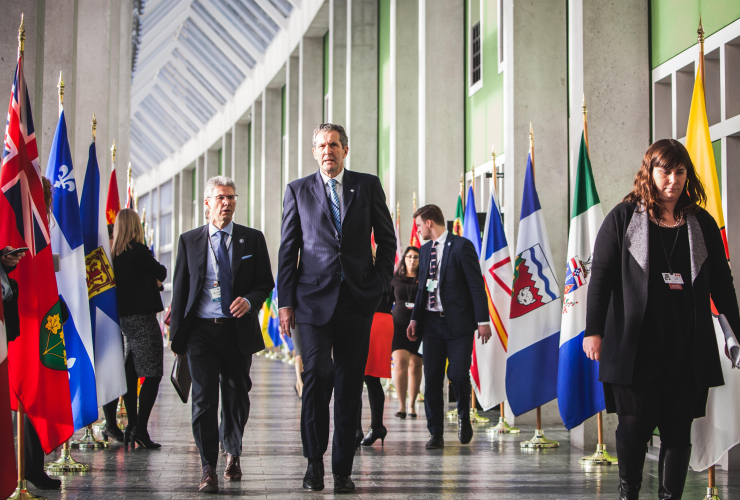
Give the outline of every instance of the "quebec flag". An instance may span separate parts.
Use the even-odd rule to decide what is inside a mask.
[[[89,300],[90,318],[94,343],[95,364],[99,367],[106,367],[96,371],[97,399],[101,406],[116,399],[127,391],[125,378],[122,339],[119,321],[116,285],[113,271],[105,210],[105,205],[100,194],[100,173],[97,161],[95,141],[89,149],[89,157],[82,190],[81,205],[81,214],[87,277],[87,287],[86,294]]]
[[[559,358],[560,368],[558,376],[558,402],[561,416],[566,428],[571,429],[581,424],[587,419],[605,409],[605,401],[602,383],[598,381],[599,363],[588,359],[583,350],[583,342],[586,325],[586,303],[592,255],[597,235],[604,218],[594,180],[585,140],[582,135],[577,170],[572,215],[569,233]]]
[[[534,181],[532,160],[530,154],[527,164],[515,260],[510,313],[507,362],[506,367],[506,392],[512,412],[517,416],[536,408],[554,399],[557,395],[558,355],[561,315],[561,304],[559,288],[552,266],[553,261],[544,220]]]
[[[59,254],[59,270],[56,274],[57,284],[61,300],[65,302],[69,311],[69,317],[63,327],[72,404],[72,412],[75,431],[95,421],[98,417],[93,343],[87,290],[85,257],[76,183],[67,135],[65,116],[62,110],[51,147],[46,176],[52,182],[53,198],[53,219],[51,223],[51,243],[53,252]]]

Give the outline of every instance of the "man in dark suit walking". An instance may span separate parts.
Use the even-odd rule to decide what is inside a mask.
[[[342,125],[322,124],[315,129],[313,137],[313,153],[321,168],[316,173],[290,183],[285,190],[278,272],[278,296],[281,331],[287,336],[297,322],[300,326],[304,361],[301,430],[304,455],[309,461],[302,487],[318,491],[324,488],[323,454],[327,451],[329,435],[329,402],[334,389],[334,431],[332,461],[335,493],[353,492],[356,488],[350,478],[355,450],[355,439],[364,372],[368,354],[370,332],[373,315],[391,281],[396,244],[394,231],[381,184],[377,176],[344,170],[344,159],[348,153],[348,139]],[[371,239],[373,232],[377,247],[375,264],[372,257]]]
[[[257,315],[274,286],[267,246],[262,232],[232,222],[237,199],[235,182],[229,178],[217,175],[208,180],[204,192],[207,224],[182,234],[179,243],[174,277],[171,322],[171,350],[177,354],[187,355],[192,379],[192,424],[195,441],[200,451],[203,473],[199,488],[200,492],[218,492],[218,482],[215,470],[219,452],[219,435],[227,453],[225,481],[241,481],[240,459],[243,433],[249,414],[250,405],[248,392],[251,388],[250,372],[252,354],[265,349]],[[221,421],[218,425],[219,382],[221,391]]]
[[[485,344],[490,338],[491,333],[485,288],[476,251],[471,241],[448,233],[441,209],[435,205],[422,206],[414,215],[421,239],[430,240],[420,248],[419,288],[407,333],[408,339],[415,341],[420,335],[423,339],[423,360],[426,385],[425,396],[425,407],[430,438],[426,445],[426,449],[435,449],[444,447],[443,433],[445,412],[443,390],[446,362],[449,358],[447,374],[457,397],[458,423],[458,436],[461,443],[466,444],[472,440],[473,432],[469,414],[471,386],[469,376],[475,331]]]

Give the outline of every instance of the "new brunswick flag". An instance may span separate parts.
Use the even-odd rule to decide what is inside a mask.
[[[112,235],[113,227],[117,216],[121,209],[119,196],[118,192],[116,172],[115,167],[115,163],[113,163],[109,182],[105,214],[108,231],[109,236]]]
[[[23,74],[23,54],[18,59],[9,105],[0,178],[0,240],[3,246],[28,247],[29,251],[11,275],[19,284],[20,337],[8,345],[9,376],[11,389],[15,396],[12,403],[16,408],[18,397],[38,434],[43,449],[48,454],[73,434],[73,423],[65,345],[61,321],[61,310],[52,257],[52,252],[30,102]]]

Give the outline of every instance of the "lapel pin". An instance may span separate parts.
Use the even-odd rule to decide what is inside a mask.
[[[240,243],[244,243],[244,239],[240,239],[239,241]]]
[[[350,189],[350,192],[354,192],[354,189]]]
[[[447,243],[448,247],[451,246],[451,242],[449,242]]]

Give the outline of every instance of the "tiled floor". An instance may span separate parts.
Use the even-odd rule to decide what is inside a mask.
[[[529,438],[534,429],[524,427],[522,437],[493,438],[485,432],[485,425],[475,425],[476,433],[471,445],[461,446],[456,439],[456,424],[449,421],[445,450],[429,452],[423,448],[428,437],[423,416],[423,404],[418,407],[419,419],[402,421],[394,417],[396,399],[387,399],[385,423],[389,430],[385,444],[362,449],[355,460],[353,477],[358,492],[348,498],[396,499],[574,499],[617,498],[617,467],[599,472],[584,472],[577,461],[585,452],[570,447],[567,432],[561,428],[546,428],[547,436],[560,441],[561,448],[527,453],[520,450],[519,441]],[[196,492],[200,474],[200,462],[190,428],[190,405],[181,404],[169,382],[165,378],[150,426],[151,437],[164,445],[160,450],[125,451],[115,442],[109,450],[89,452],[73,451],[75,459],[92,464],[92,471],[82,475],[63,477],[62,491],[42,492],[48,499],[134,499],[139,500],[204,498]],[[300,487],[305,465],[300,442],[299,423],[300,403],[293,390],[294,373],[293,366],[255,356],[253,367],[252,411],[244,437],[243,480],[239,483],[222,483],[221,498],[326,498],[333,497],[331,475],[327,477],[327,489],[320,493],[307,493]],[[722,500],[740,498],[740,474],[719,471],[717,477]],[[706,473],[690,472],[684,499],[698,500],[705,497]],[[643,485],[643,498],[657,498],[657,462],[647,460]],[[369,409],[364,405],[364,427],[369,426]],[[488,415],[494,422],[499,416],[491,411]],[[325,459],[327,470],[331,460],[328,455]],[[223,473],[223,460],[219,465],[219,474]]]

